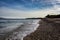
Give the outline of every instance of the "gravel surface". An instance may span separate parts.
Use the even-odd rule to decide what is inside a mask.
[[[25,37],[24,36],[24,40],[60,40],[60,18],[56,19],[58,18],[53,18],[55,19],[42,19],[39,24],[41,25],[37,28],[37,30],[30,34]],[[58,21],[58,22],[57,23],[57,21]]]

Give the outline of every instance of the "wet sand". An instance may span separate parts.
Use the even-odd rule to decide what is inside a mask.
[[[30,34],[25,37],[24,36],[24,40],[60,40],[60,18],[51,18],[53,19],[49,18],[44,18],[46,19],[40,19],[42,20],[38,23],[41,25],[37,28],[37,30]]]

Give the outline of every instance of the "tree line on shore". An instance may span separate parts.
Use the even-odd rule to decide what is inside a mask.
[[[60,18],[60,15],[47,15],[46,18]]]

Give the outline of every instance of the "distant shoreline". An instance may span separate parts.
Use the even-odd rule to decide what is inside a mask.
[[[43,19],[41,18],[22,18],[24,19],[20,18],[0,18],[0,20],[22,20],[33,19]]]

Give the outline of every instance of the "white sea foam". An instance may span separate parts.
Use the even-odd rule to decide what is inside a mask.
[[[12,40],[14,39],[15,40],[15,39],[19,40],[23,40],[23,38],[36,30],[39,25],[38,22],[41,20],[27,20],[27,21],[23,23],[23,27],[22,25],[19,31],[20,32],[13,32],[13,34],[9,36],[10,37],[5,40],[11,39]]]

